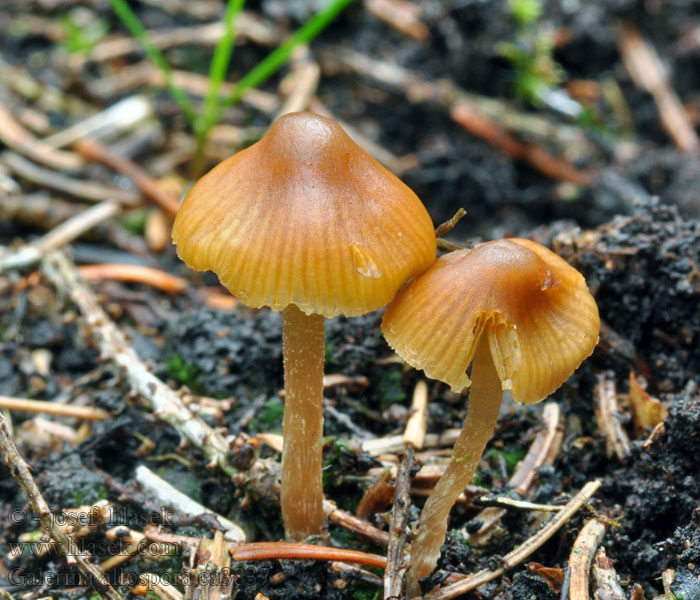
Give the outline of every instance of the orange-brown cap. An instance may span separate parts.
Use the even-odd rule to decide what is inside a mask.
[[[429,376],[447,383],[457,392],[471,384],[466,372],[482,337],[486,335],[493,362],[504,389],[510,389],[515,400],[529,404],[540,401],[557,389],[593,351],[598,339],[600,324],[597,306],[581,274],[557,255],[541,245],[525,239],[509,239],[484,243],[471,250],[456,251],[443,256],[429,269],[402,289],[386,310],[382,326],[387,341],[409,364],[424,371]]]
[[[351,316],[369,312],[387,304],[405,281],[426,270],[435,259],[436,241],[431,219],[419,199],[409,188],[365,152],[332,120],[310,113],[294,113],[279,118],[261,141],[225,160],[196,183],[183,202],[175,221],[172,234],[181,259],[196,270],[213,270],[225,286],[244,303],[255,307],[268,306],[278,311],[293,303],[303,311],[331,317],[342,313]]]

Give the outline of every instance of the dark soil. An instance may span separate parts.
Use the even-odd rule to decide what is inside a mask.
[[[635,25],[661,56],[671,81],[697,130],[700,100],[696,74],[700,68],[700,3],[679,0],[669,3],[616,0],[596,2],[545,2],[534,30],[556,32],[553,58],[562,66],[562,85],[583,80],[616,85],[630,114],[627,124],[600,93],[576,120],[513,97],[516,73],[499,48],[523,35],[505,1],[427,1],[420,3],[430,39],[419,43],[376,18],[361,4],[352,5],[310,48],[324,70],[317,95],[334,114],[397,156],[415,155],[415,166],[401,175],[423,200],[437,225],[463,206],[469,213],[449,235],[460,244],[509,235],[527,236],[551,246],[583,273],[599,306],[603,326],[598,349],[553,397],[561,406],[566,425],[562,448],[553,466],[541,469],[528,501],[562,504],[587,482],[599,478],[604,483],[594,500],[528,560],[565,570],[576,534],[593,512],[614,522],[602,540],[628,593],[639,583],[649,599],[662,592],[661,572],[674,568],[676,596],[698,597],[700,553],[700,168],[697,153],[678,152],[662,128],[654,98],[633,84],[618,53],[619,21]],[[0,274],[0,395],[75,402],[104,408],[113,416],[88,428],[77,445],[34,438],[31,414],[11,413],[15,436],[45,498],[56,511],[108,499],[116,507],[113,517],[81,542],[101,560],[114,553],[104,546],[106,528],[129,523],[128,515],[159,511],[133,481],[136,467],[144,464],[189,496],[241,524],[252,540],[281,540],[284,534],[275,498],[235,484],[223,472],[206,468],[207,459],[149,410],[112,364],[102,362],[78,310],[33,269]],[[112,225],[122,233],[116,238],[105,228],[73,245],[75,262],[127,262],[156,265],[193,281],[187,293],[171,296],[146,286],[111,282],[92,284],[101,301],[155,375],[177,388],[230,402],[228,410],[201,414],[205,421],[233,436],[280,431],[282,410],[281,318],[269,310],[207,308],[195,290],[217,279],[188,271],[170,247],[156,254],[143,242],[143,230]],[[361,450],[361,441],[403,432],[415,384],[422,375],[395,362],[379,328],[381,311],[362,317],[326,321],[326,373],[342,373],[353,382],[326,390],[326,496],[350,512],[373,482],[367,471],[380,464]],[[391,83],[338,64],[355,51],[435,82],[446,78],[467,91],[502,101],[507,108],[546,119],[554,128],[575,127],[588,148],[571,148],[550,137],[515,131],[519,140],[541,146],[596,174],[590,186],[577,186],[550,178],[461,129],[436,99],[417,100]],[[66,16],[86,24],[102,18],[112,33],[126,34],[106,2],[80,3],[70,0],[10,1],[3,8],[0,42],[1,59],[71,98],[78,98],[98,110],[137,90],[101,98],[95,84],[144,59],[139,52],[72,71],[65,24]],[[35,521],[13,522],[10,511],[27,503],[4,465],[0,467],[0,586],[18,598],[94,598],[91,588],[74,585],[41,585],[46,573],[73,574],[60,555],[11,557],[10,546],[39,529]],[[379,589],[312,561],[242,562],[237,598],[375,598]],[[459,530],[473,531],[476,506],[456,507],[434,583],[453,571],[465,573],[499,565],[499,558],[527,539],[540,525],[535,513],[510,509],[485,547],[470,547]],[[632,371],[669,410],[661,428],[636,433],[630,407],[621,401],[619,419],[630,438],[630,454],[623,460],[606,455],[606,441],[594,418],[594,387],[601,372],[614,379],[622,397]],[[506,401],[497,430],[478,473],[479,483],[503,494],[514,462],[523,457],[540,423],[540,407],[520,407]],[[190,133],[171,98],[163,90],[145,89],[155,101],[155,132],[131,136],[119,149],[150,171],[161,157],[177,147],[176,134]],[[65,102],[52,104],[25,93],[1,76],[0,102],[27,123],[44,117],[47,134],[85,117]],[[498,600],[560,597],[545,580],[522,565],[470,596]],[[461,425],[466,402],[441,384],[430,383],[429,433]],[[147,27],[165,29],[216,20],[219,9],[207,17],[147,1],[132,4]],[[247,8],[287,32],[313,13],[313,2],[262,0]],[[0,242],[6,246],[32,240],[56,223],[9,214],[0,196]],[[178,573],[189,557],[185,554],[161,559],[140,556],[116,569],[125,580],[142,572]],[[211,50],[195,43],[165,52],[174,68],[206,74]],[[228,79],[233,82],[266,55],[267,49],[248,42],[237,47]],[[264,130],[271,116],[243,104],[226,114],[225,124]],[[176,516],[167,531],[184,536],[213,537],[211,520]],[[25,195],[46,190],[6,171],[0,156],[0,195]],[[380,553],[385,551],[333,524],[329,532],[334,545]],[[81,176],[132,190],[129,180],[93,163]],[[279,458],[270,448],[247,441],[237,460],[249,465],[255,458]],[[262,87],[274,95],[288,67]],[[79,430],[78,420],[47,418]],[[187,163],[176,163],[172,170],[187,178]],[[374,524],[388,528],[381,513]],[[55,193],[57,203],[71,198]]]

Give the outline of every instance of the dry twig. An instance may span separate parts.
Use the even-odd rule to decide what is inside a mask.
[[[177,513],[192,517],[204,514],[213,515],[226,530],[226,539],[236,542],[245,542],[245,534],[239,526],[223,516],[218,514],[188,497],[142,464],[136,468],[135,479],[144,490],[149,498],[155,498],[158,502],[170,507]]]
[[[85,165],[81,157],[73,153],[57,150],[37,139],[22,126],[2,104],[0,104],[0,139],[5,145],[35,161],[43,164],[53,169],[75,171],[80,169]]]
[[[80,551],[71,536],[65,534],[58,524],[32,477],[28,466],[18,451],[10,436],[5,418],[0,414],[0,452],[13,478],[17,481],[34,513],[38,516],[43,528],[59,546],[62,552],[66,557],[68,564],[74,564],[98,592],[102,593],[111,600],[122,600],[122,596],[110,585],[103,571],[89,561],[89,555]]]
[[[678,148],[685,152],[694,152],[700,149],[700,141],[678,97],[668,81],[657,52],[651,44],[645,41],[633,25],[629,24],[621,24],[619,28],[618,46],[624,63],[634,83],[647,91],[652,95],[658,107],[662,124],[664,128]]]
[[[395,491],[390,527],[390,539],[387,551],[387,563],[384,582],[384,600],[400,600],[403,596],[403,578],[408,566],[405,560],[404,551],[408,521],[408,512],[410,505],[411,471],[413,459],[413,449],[409,447],[402,457],[397,471]]]
[[[386,557],[353,550],[323,546],[317,546],[309,544],[285,542],[258,542],[256,543],[242,544],[231,549],[231,554],[234,560],[242,561],[253,560],[295,559],[304,560],[336,561],[353,563],[382,568],[386,568]]]
[[[421,42],[425,42],[429,36],[429,28],[420,20],[421,12],[421,7],[406,0],[365,0],[365,5],[368,11],[397,30]]]
[[[570,578],[569,596],[571,600],[589,600],[589,575],[591,566],[596,550],[606,531],[607,527],[594,518],[589,520],[581,530],[575,541],[569,558]]]
[[[598,377],[598,381],[595,388],[595,395],[597,399],[595,411],[596,418],[599,428],[604,432],[606,440],[606,451],[609,459],[613,453],[622,461],[630,452],[628,436],[620,424],[617,416],[619,412],[617,401],[615,381],[601,373]]]
[[[415,387],[413,395],[411,411],[412,413],[408,420],[404,431],[403,440],[407,447],[411,447],[420,450],[423,448],[426,434],[428,399],[428,386],[426,380],[420,380]]]
[[[594,596],[595,600],[626,600],[626,596],[621,586],[620,581],[611,559],[606,554],[604,547],[600,547],[596,554],[594,563],[592,567],[592,573],[596,589]]]
[[[71,217],[37,240],[23,246],[0,257],[0,273],[9,269],[19,269],[28,267],[38,262],[49,252],[61,248],[97,225],[106,221],[119,214],[121,207],[119,203],[108,200],[89,208]]]
[[[134,206],[141,203],[140,194],[90,181],[85,181],[71,178],[41,167],[12,152],[5,152],[2,156],[3,162],[9,167],[11,171],[27,180],[40,186],[59,191],[71,196],[95,202],[100,202],[107,198],[112,199],[124,205]]]
[[[93,421],[102,420],[109,418],[110,414],[105,410],[98,408],[83,406],[77,406],[48,401],[43,401],[17,398],[4,396],[0,396],[0,409],[57,415],[58,416],[71,417]]]
[[[137,189],[148,199],[172,217],[177,214],[180,204],[179,199],[162,189],[154,179],[143,169],[132,161],[117,155],[105,146],[93,140],[85,138],[72,144],[76,151],[86,158],[103,164],[130,179]]]
[[[323,500],[323,508],[325,517],[331,522],[337,525],[354,532],[361,536],[366,538],[378,545],[384,546],[388,546],[390,537],[388,533],[370,524],[370,523],[336,507],[334,503],[328,500]]]
[[[590,185],[593,180],[593,173],[582,171],[574,166],[570,162],[552,155],[544,146],[524,143],[518,140],[495,121],[477,110],[475,106],[465,100],[460,100],[451,108],[450,113],[453,120],[472,134],[493,146],[502,152],[514,158],[525,162],[548,177],[582,186]]]
[[[180,396],[159,379],[154,376],[128,343],[125,336],[115,325],[99,305],[93,292],[82,283],[74,265],[62,253],[54,252],[44,257],[43,270],[60,292],[68,295],[80,309],[90,326],[90,331],[99,347],[101,354],[124,369],[129,383],[133,390],[145,398],[151,405],[157,417],[173,426],[181,435],[203,451],[209,459],[230,474],[234,471],[227,461],[228,446],[223,438],[202,420],[192,414],[182,401]]]
[[[107,279],[146,284],[171,294],[180,294],[190,285],[186,280],[172,275],[162,270],[138,265],[118,264],[97,264],[95,265],[84,265],[77,268],[79,273],[84,280],[89,281]]]

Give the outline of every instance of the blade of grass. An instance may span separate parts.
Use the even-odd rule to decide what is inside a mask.
[[[189,122],[193,130],[197,121],[196,112],[192,103],[184,91],[175,84],[170,67],[162,54],[152,42],[145,28],[125,0],[110,0],[113,10],[132,35],[138,40],[149,59],[162,71],[168,88],[173,98]]]
[[[269,54],[242,78],[238,82],[231,93],[221,105],[216,119],[227,108],[239,102],[246,91],[256,87],[265,81],[285,64],[297,46],[310,42],[327,27],[340,12],[354,0],[333,0],[328,6],[317,13],[290,37]]]
[[[218,93],[226,75],[233,51],[234,38],[237,19],[245,4],[245,0],[228,0],[224,19],[224,31],[215,48],[209,72],[209,83],[202,112],[197,121],[195,129],[197,135],[205,138],[208,131],[217,121]]]

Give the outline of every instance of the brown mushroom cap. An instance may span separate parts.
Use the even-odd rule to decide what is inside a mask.
[[[341,313],[351,316],[366,313],[387,304],[405,281],[428,268],[435,258],[436,243],[432,222],[422,203],[410,189],[365,152],[332,120],[310,113],[292,113],[277,120],[263,139],[219,164],[193,187],[180,208],[172,231],[180,258],[195,270],[213,270],[227,288],[243,302],[253,307],[268,306],[279,311],[293,303],[307,314],[318,313],[330,318]]]
[[[467,371],[482,335],[486,335],[494,364],[504,389],[510,389],[515,399],[528,404],[540,401],[558,388],[593,350],[597,342],[600,324],[598,309],[581,274],[553,252],[537,243],[523,239],[510,239],[484,243],[471,250],[458,251],[442,256],[430,269],[403,288],[386,310],[382,325],[387,341],[409,364],[424,371],[428,376],[446,382],[457,392],[471,384]]]

